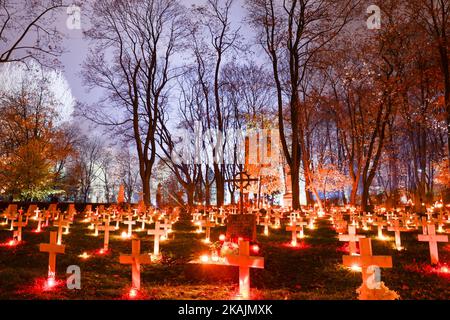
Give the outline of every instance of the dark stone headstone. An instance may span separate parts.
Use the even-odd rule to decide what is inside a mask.
[[[251,214],[236,214],[234,215],[228,215],[227,220],[227,228],[226,237],[232,241],[236,240],[240,237],[245,240],[252,241],[256,241],[256,217]]]

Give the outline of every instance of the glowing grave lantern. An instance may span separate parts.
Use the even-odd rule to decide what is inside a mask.
[[[440,242],[448,242],[448,236],[446,235],[436,235],[435,230],[435,225],[430,223],[427,227],[428,233],[428,235],[418,235],[418,240],[421,241],[429,242],[429,246],[431,261],[432,264],[438,264],[439,262],[438,251],[438,247],[437,243]]]
[[[149,255],[140,253],[140,240],[132,240],[132,251],[131,255],[120,255],[119,260],[121,264],[131,264],[132,268],[132,289],[136,290],[140,290],[140,266],[143,264],[151,264],[151,259]]]
[[[132,299],[136,298],[138,293],[136,289],[132,288],[131,288],[129,292],[129,296],[131,300]]]
[[[257,244],[253,244],[251,248],[252,248],[252,252],[257,253],[259,253],[260,249],[260,248]]]
[[[85,260],[89,258],[90,256],[87,252],[83,252],[83,254],[79,255],[79,258],[81,258]]]
[[[206,254],[205,254],[200,257],[200,261],[203,263],[208,263],[209,261],[209,256]]]

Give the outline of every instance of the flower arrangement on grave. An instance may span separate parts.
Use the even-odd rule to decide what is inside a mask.
[[[237,243],[231,242],[223,242],[223,243],[219,251],[219,255],[222,257],[224,257],[227,255],[235,255],[239,253],[239,247]]]

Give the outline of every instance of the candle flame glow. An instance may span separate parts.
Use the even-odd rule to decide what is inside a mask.
[[[130,288],[129,297],[131,298],[135,298],[137,295],[137,290],[133,288],[131,290]]]
[[[48,278],[47,283],[47,287],[50,288],[54,287],[55,285],[55,279],[53,278]]]
[[[355,272],[360,272],[362,270],[360,266],[356,264],[355,264],[351,266],[350,269]]]
[[[88,252],[82,252],[84,253],[78,256],[83,259],[87,259],[91,256],[86,253]]]

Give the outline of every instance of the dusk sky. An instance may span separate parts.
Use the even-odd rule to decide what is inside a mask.
[[[89,27],[88,17],[84,16],[82,10],[81,26],[81,30],[74,29],[74,30],[67,28],[66,23],[69,16],[64,9],[62,11],[60,17],[56,23],[57,28],[63,29],[66,36],[63,43],[66,52],[62,56],[60,60],[64,69],[64,73],[71,87],[73,94],[78,101],[86,103],[93,103],[99,98],[100,94],[99,92],[89,91],[83,84],[80,74],[84,60],[85,60],[89,50],[89,42],[83,38],[83,30],[87,30]],[[236,26],[241,26],[241,28],[245,37],[253,37],[249,26],[242,21],[245,16],[245,11],[242,7],[244,0],[236,0],[234,6],[233,18]],[[205,2],[202,0],[183,0],[182,2],[187,8],[194,4],[200,5]]]

